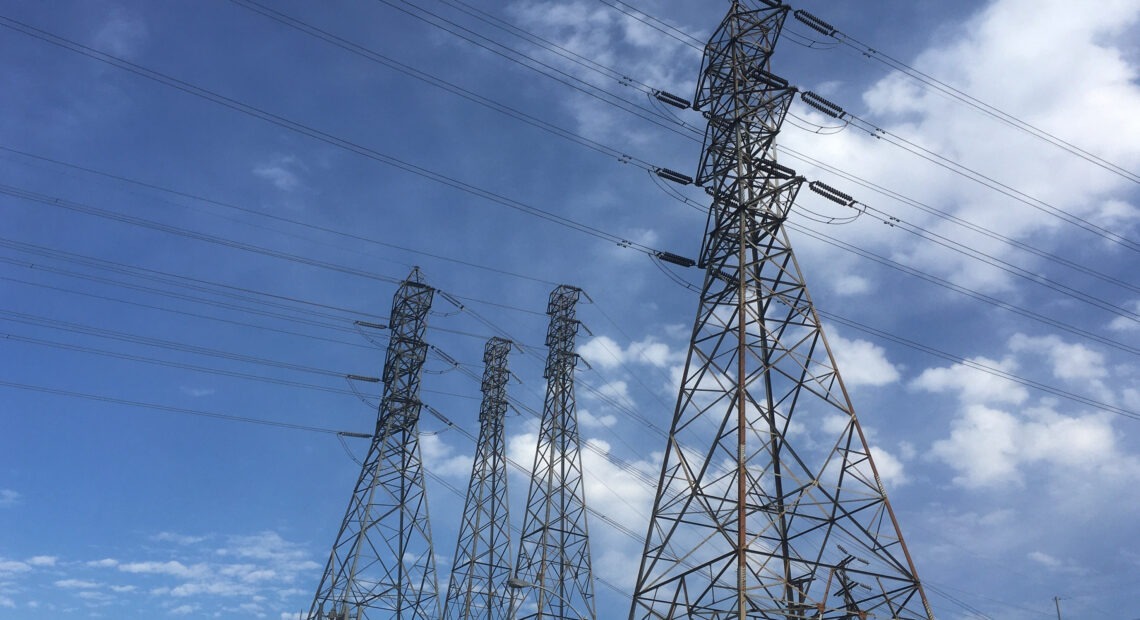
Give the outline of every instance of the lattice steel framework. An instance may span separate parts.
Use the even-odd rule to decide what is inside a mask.
[[[379,408],[375,433],[308,616],[310,620],[378,620],[382,619],[434,620],[440,616],[433,550],[418,437],[420,408],[419,389],[427,348],[424,338],[427,316],[435,291],[425,284],[417,267],[400,286],[394,298],[390,321],[390,335],[383,372],[383,395]]]
[[[770,59],[788,10],[776,0],[763,0],[750,7],[736,1],[707,46],[695,105],[709,121],[697,180],[713,198],[701,253],[705,278],[629,618],[790,619],[932,618],[909,555],[783,226],[802,180],[767,156],[795,91],[770,71]]]
[[[486,342],[484,354],[483,397],[480,413],[480,431],[443,616],[444,620],[506,619],[510,609],[510,593],[507,581],[512,577],[510,559],[511,545],[507,485],[507,464],[504,439],[504,417],[508,407],[506,385],[509,378],[508,358],[512,345],[510,341],[495,337]]]
[[[550,317],[546,343],[549,349],[544,375],[548,383],[516,567],[518,579],[532,589],[538,606],[522,608],[519,618],[562,619],[596,618],[593,580],[587,526],[587,516],[574,389],[574,372],[577,360],[574,350],[580,323],[576,318],[576,305],[582,293],[579,289],[562,284],[551,293],[547,312]]]

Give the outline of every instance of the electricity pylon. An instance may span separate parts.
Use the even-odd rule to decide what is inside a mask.
[[[507,467],[504,432],[504,417],[507,410],[506,384],[510,376],[507,363],[512,342],[496,337],[486,343],[484,354],[483,397],[479,418],[480,430],[443,616],[443,620],[506,620],[510,607],[510,594],[508,580],[512,577],[510,559],[511,546],[507,486]]]
[[[749,7],[736,0],[707,46],[694,108],[703,109],[708,122],[698,181],[713,198],[699,261],[706,274],[630,612],[630,619],[929,619],[933,617],[805,284],[783,226],[803,179],[767,156],[796,90],[770,72],[770,58],[789,8],[776,0],[757,0]]]
[[[579,289],[562,284],[551,293],[547,313],[550,317],[546,343],[549,349],[544,375],[547,380],[546,396],[517,558],[515,587],[534,590],[538,607],[524,609],[521,618],[578,620],[588,613],[588,620],[595,620],[596,615],[579,436],[574,393],[575,339],[581,323],[575,317],[575,308],[581,294]]]
[[[394,618],[404,620],[435,620],[440,615],[435,568],[418,437],[420,408],[419,389],[427,348],[424,338],[426,319],[435,291],[425,284],[417,267],[400,286],[394,298],[390,320],[390,335],[383,372],[383,390],[375,432],[307,619],[312,620],[376,620]]]

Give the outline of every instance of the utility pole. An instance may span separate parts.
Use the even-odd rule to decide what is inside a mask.
[[[544,375],[547,380],[545,401],[516,564],[516,584],[533,584],[537,595],[537,610],[521,618],[548,619],[579,619],[579,611],[589,614],[586,620],[596,620],[596,614],[579,435],[574,390],[574,372],[577,360],[575,341],[580,324],[575,315],[575,308],[582,292],[574,287],[563,285],[551,292],[547,313],[550,319],[546,340],[548,355]]]
[[[510,341],[495,337],[486,342],[484,354],[483,397],[479,416],[480,429],[471,476],[443,616],[443,620],[505,620],[510,612],[511,589],[508,582],[512,577],[510,561],[511,546],[507,486],[507,463],[505,450],[504,419],[508,404],[506,386],[509,379],[508,358],[512,345]]]
[[[694,108],[703,110],[708,123],[697,181],[713,199],[698,263],[706,272],[629,616],[631,620],[672,618],[733,619],[855,619],[932,620],[932,614],[805,283],[784,226],[803,179],[774,160],[770,150],[796,90],[771,70],[771,57],[789,8],[777,0],[735,1],[707,45]]]
[[[440,616],[432,539],[428,517],[423,470],[419,446],[420,383],[427,350],[424,333],[434,290],[425,284],[417,267],[396,291],[391,312],[390,335],[382,377],[384,387],[374,435],[307,619],[312,620],[375,620],[394,618],[405,620],[435,620]]]
[[[1062,616],[1061,612],[1060,603],[1061,598],[1056,596],[1052,598],[1054,600],[1057,613],[1058,620],[1062,620]]]

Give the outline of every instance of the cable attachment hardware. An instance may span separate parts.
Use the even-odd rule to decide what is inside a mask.
[[[751,72],[751,77],[761,83],[773,89],[785,89],[789,87],[789,82],[785,79],[758,67]]]
[[[810,190],[827,199],[843,206],[851,206],[856,202],[852,197],[837,189],[819,181],[813,181],[808,184]]]
[[[760,159],[754,163],[758,169],[767,176],[779,180],[790,180],[797,177],[795,170],[768,159]]]
[[[808,105],[827,115],[841,120],[846,114],[843,108],[810,91],[801,92],[801,99]]]
[[[655,168],[654,173],[658,176],[669,181],[683,185],[689,185],[693,183],[693,178],[679,172],[664,168]]]
[[[692,259],[669,252],[665,251],[658,251],[654,253],[655,257],[662,261],[677,265],[686,268],[690,268],[696,266],[696,261]]]
[[[359,320],[355,320],[353,324],[359,327],[363,327],[372,329],[383,330],[388,328],[388,326],[383,324]]]
[[[793,16],[802,23],[822,34],[830,37],[835,35],[837,31],[833,26],[812,14],[801,9],[793,11]]]
[[[653,90],[652,93],[655,98],[665,104],[681,109],[688,109],[693,106],[690,101],[663,90]]]

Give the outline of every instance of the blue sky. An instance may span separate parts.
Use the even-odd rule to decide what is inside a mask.
[[[415,18],[404,2],[274,3],[275,9],[371,52],[351,53],[231,2],[10,2],[0,7],[0,214],[0,360],[0,618],[295,618],[310,602],[367,446],[323,431],[369,432],[374,424],[376,385],[344,380],[344,374],[379,375],[385,336],[353,322],[384,322],[396,284],[414,266],[464,307],[436,297],[423,401],[474,435],[484,339],[505,332],[523,347],[511,360],[520,412],[508,419],[512,458],[529,464],[536,421],[523,406],[541,410],[545,297],[560,282],[586,290],[579,393],[589,505],[609,519],[590,522],[600,618],[624,617],[640,545],[622,530],[644,531],[664,440],[644,423],[667,429],[697,295],[674,281],[699,282],[696,271],[663,271],[644,254],[385,164],[390,157],[648,247],[695,257],[705,218],[662,188],[638,162],[693,174],[699,153],[700,114],[657,107],[642,91],[541,50],[442,1],[414,3],[547,64],[538,72]],[[1052,619],[1057,596],[1065,617],[1137,618],[1140,563],[1140,280],[1136,279],[1140,159],[1139,0],[1111,0],[1090,11],[1056,0],[855,3],[807,0],[798,3],[851,37],[1132,173],[1114,173],[919,84],[848,46],[804,45],[814,32],[793,21],[772,70],[886,132],[876,137],[797,104],[780,138],[780,162],[856,197],[868,209],[851,224],[823,224],[820,217],[849,215],[805,189],[792,218],[792,240],[920,572],[939,618]],[[471,1],[472,5],[647,86],[691,98],[700,61],[698,48],[594,0]],[[427,413],[422,422],[436,554],[447,568],[474,445]],[[242,112],[27,35],[30,26],[250,107]],[[727,2],[637,4],[700,40],[719,24]],[[601,153],[392,69],[394,61],[592,142]],[[904,139],[991,179],[997,192],[889,143]],[[594,87],[622,97],[638,115],[606,103]],[[515,471],[511,491],[515,506],[525,497],[526,480]],[[702,191],[672,186],[667,189],[704,205]],[[236,421],[233,416],[303,426],[303,430]],[[802,429],[801,442],[827,436],[825,429]]]

